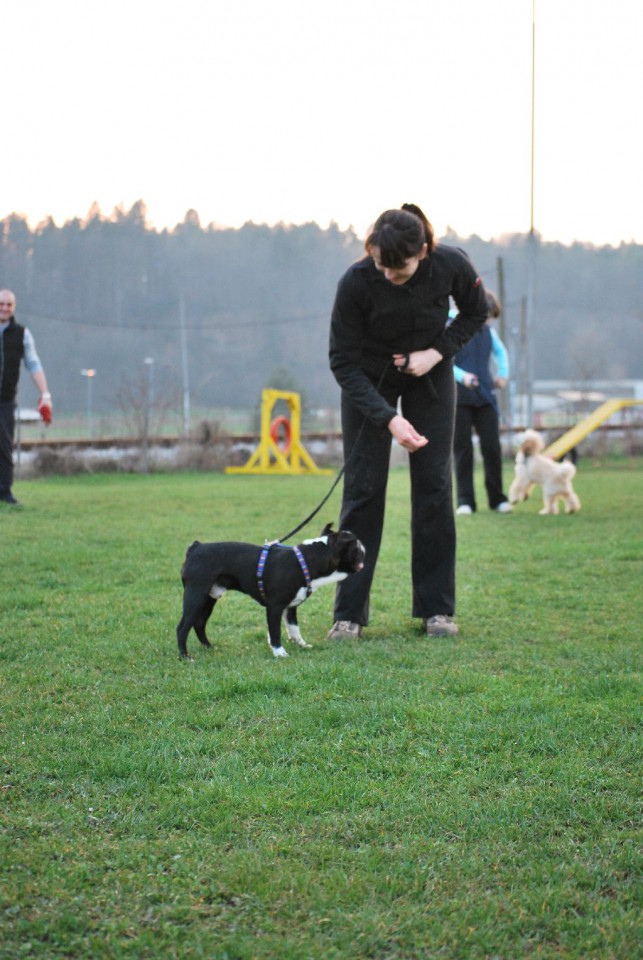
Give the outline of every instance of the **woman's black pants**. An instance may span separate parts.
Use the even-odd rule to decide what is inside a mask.
[[[452,362],[443,360],[430,375],[434,390],[430,389],[426,379],[400,374],[400,388],[396,391],[383,387],[380,391],[394,407],[401,397],[401,414],[429,441],[427,445],[409,455],[411,490],[411,568],[413,591],[412,616],[423,618],[440,614],[453,615],[455,608],[455,556],[456,542],[452,492],[452,454],[455,402],[455,387]],[[369,598],[382,537],[392,436],[387,426],[377,426],[368,421],[343,392],[342,397],[342,423],[345,461],[346,465],[340,526],[353,532],[361,539],[366,549],[365,568],[338,584],[334,618],[366,625],[369,619]]]
[[[483,459],[485,485],[489,508],[494,509],[501,503],[507,500],[502,488],[502,458],[499,434],[499,419],[495,408],[490,404],[478,406],[458,404],[457,408],[454,444],[455,467],[458,505],[469,505],[474,512],[477,508],[474,486],[474,454],[472,440],[472,429],[477,432],[480,442],[480,451]]]

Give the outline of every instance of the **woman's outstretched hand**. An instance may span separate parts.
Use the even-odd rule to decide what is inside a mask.
[[[427,438],[419,434],[409,422],[400,415],[396,415],[391,420],[387,426],[395,439],[402,447],[410,452],[414,452],[424,446],[429,442]]]

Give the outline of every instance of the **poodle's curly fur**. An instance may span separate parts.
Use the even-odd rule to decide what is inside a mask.
[[[576,473],[576,467],[570,462],[559,463],[541,454],[545,444],[543,436],[535,430],[528,429],[524,432],[521,444],[515,458],[515,476],[509,491],[509,500],[513,505],[527,499],[532,489],[537,485],[542,485],[544,505],[540,515],[558,514],[559,500],[564,501],[566,513],[578,512],[581,507],[580,501],[572,486],[572,479]]]

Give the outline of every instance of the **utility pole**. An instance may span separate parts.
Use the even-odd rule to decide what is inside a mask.
[[[528,369],[528,353],[529,349],[527,324],[528,320],[528,312],[527,297],[521,298],[521,308],[519,338],[520,372],[519,385],[519,394],[521,401],[520,407],[522,428],[530,427],[530,420],[529,416],[530,410],[528,396],[529,392]]]
[[[183,294],[181,295],[179,303],[179,318],[180,336],[182,360],[183,382],[183,422],[184,436],[186,440],[190,437],[190,401],[189,378],[186,328],[185,305]]]
[[[150,416],[153,399],[153,377],[154,359],[151,357],[146,357],[143,361],[147,371],[144,387],[145,395],[143,433],[143,469],[146,474],[149,470],[149,438]]]
[[[535,160],[535,6],[535,0],[532,0],[532,65],[531,88],[531,165],[530,188],[530,225],[528,237],[527,291],[526,304],[525,335],[526,361],[526,427],[533,427],[533,389],[534,351],[533,347],[535,324],[535,279],[536,269],[537,239],[534,223],[534,182]]]

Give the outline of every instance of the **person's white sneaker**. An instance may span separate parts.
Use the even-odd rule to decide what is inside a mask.
[[[461,504],[456,510],[456,515],[472,515],[473,511],[471,506],[467,504]]]
[[[512,508],[511,504],[507,501],[501,503],[495,508],[495,512],[501,513],[502,514],[506,514],[512,512]]]

